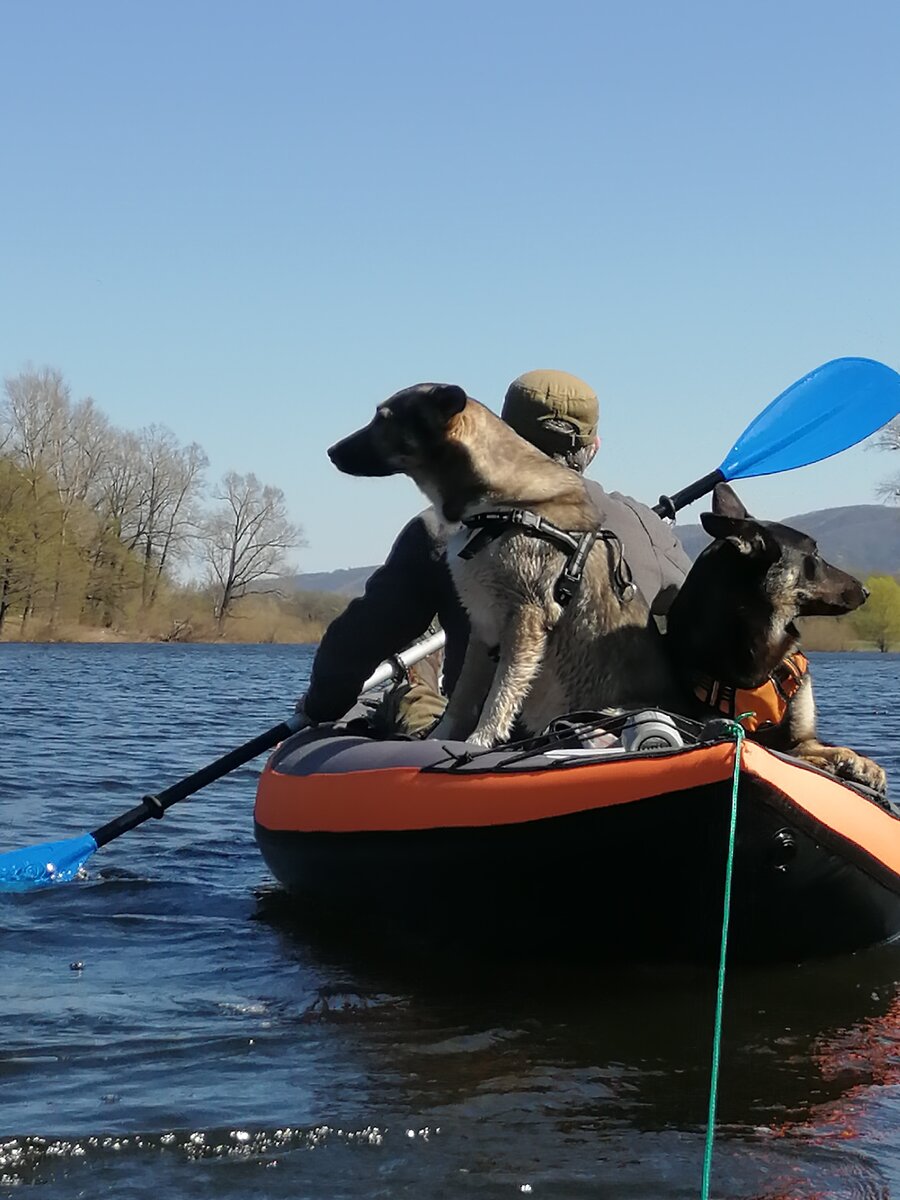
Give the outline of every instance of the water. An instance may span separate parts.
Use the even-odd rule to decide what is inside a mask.
[[[714,987],[711,972],[689,969],[515,966],[413,955],[306,928],[269,879],[252,838],[253,765],[112,843],[89,860],[89,880],[27,895],[0,897],[0,1194],[54,1196],[273,1198],[449,1197],[668,1198],[699,1197]],[[306,678],[312,652],[302,647],[0,646],[0,850],[83,833],[284,717]],[[733,973],[729,980],[712,1194],[728,1198],[900,1197],[900,949],[887,947],[822,963]],[[823,735],[873,754],[900,780],[900,659],[897,655],[812,656]]]

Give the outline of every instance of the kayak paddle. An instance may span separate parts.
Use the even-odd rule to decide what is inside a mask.
[[[847,449],[871,435],[900,413],[900,374],[876,360],[846,356],[825,363],[795,382],[768,405],[740,436],[719,468],[672,496],[662,496],[653,510],[660,516],[673,518],[677,511],[711,491],[717,483],[781,472],[818,462]]]
[[[307,724],[302,716],[294,715],[157,794],[145,796],[138,805],[95,830],[74,838],[30,846],[0,855],[0,892],[24,892],[74,879],[86,862],[97,849],[153,817],[161,818],[170,806],[191,795],[277,745]],[[444,634],[441,630],[381,664],[363,685],[363,693],[403,675],[407,668],[444,645]]]

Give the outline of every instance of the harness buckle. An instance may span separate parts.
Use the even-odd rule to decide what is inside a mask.
[[[544,523],[543,518],[533,511],[525,509],[513,509],[510,514],[512,524],[521,526],[525,528],[532,528],[536,530],[540,530]]]
[[[561,606],[565,607],[573,597],[579,585],[581,578],[581,574],[575,575],[565,568],[554,585],[554,598]]]

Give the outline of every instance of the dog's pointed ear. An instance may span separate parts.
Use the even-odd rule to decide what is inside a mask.
[[[726,483],[719,483],[714,487],[712,506],[713,514],[738,519],[747,518],[749,515],[745,507],[733,489]]]
[[[742,554],[763,558],[767,562],[775,562],[780,558],[781,550],[777,540],[773,538],[764,525],[749,517],[734,517],[713,513],[702,513],[700,518],[703,529],[714,538],[728,543],[733,546]]]
[[[467,401],[467,395],[464,389],[456,385],[442,384],[431,384],[430,399],[444,420],[448,421],[464,409]]]

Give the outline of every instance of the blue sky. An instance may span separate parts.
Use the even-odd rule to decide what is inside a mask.
[[[603,449],[590,473],[607,485],[651,502],[716,467],[748,421],[788,384],[819,363],[845,353],[872,356],[900,368],[900,6],[887,2],[622,3],[424,2],[111,3],[8,0],[0,14],[0,165],[0,373],[13,375],[29,362],[62,368],[77,397],[90,394],[116,423],[133,429],[157,421],[208,450],[212,474],[246,470],[283,489],[310,545],[296,557],[303,571],[377,562],[421,500],[409,480],[351,480],[332,469],[324,449],[368,418],[376,401],[424,378],[452,381],[497,409],[508,381],[527,369],[553,366],[584,376],[601,394]],[[777,517],[835,504],[874,502],[874,482],[897,469],[886,455],[855,450],[810,469],[743,484],[740,492],[760,516]]]

